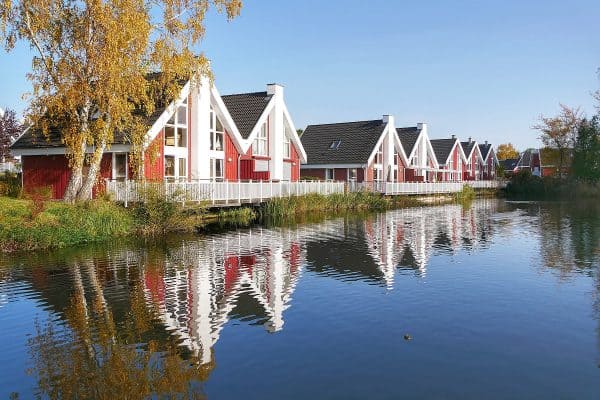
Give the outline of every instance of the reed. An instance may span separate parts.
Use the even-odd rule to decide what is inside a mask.
[[[379,194],[363,191],[359,192],[337,193],[331,195],[311,194],[300,196],[293,196],[286,198],[278,198],[272,199],[265,203],[260,209],[260,217],[286,217],[315,212],[329,212],[334,213],[350,211],[373,210],[384,210],[388,209],[390,205],[390,201]]]

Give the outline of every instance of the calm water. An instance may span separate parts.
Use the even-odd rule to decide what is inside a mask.
[[[600,399],[600,208],[596,205],[513,203],[489,200],[476,202],[469,208],[446,206],[399,210],[366,217],[350,217],[287,228],[254,228],[201,237],[173,238],[166,243],[146,245],[122,243],[92,248],[7,257],[0,260],[0,399],[12,397],[59,396],[119,398],[172,390],[214,399],[308,399],[421,398],[454,399],[533,398]]]

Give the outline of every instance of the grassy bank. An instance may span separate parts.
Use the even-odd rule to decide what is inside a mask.
[[[216,223],[225,226],[240,226],[250,224],[257,216],[252,208],[241,208],[211,213],[202,205],[183,208],[179,204],[156,198],[151,199],[147,203],[125,208],[108,201],[96,200],[74,205],[37,199],[19,199],[0,196],[0,252],[8,252],[24,250],[36,250],[50,248],[60,248],[84,244],[97,243],[120,237],[131,236],[145,237],[158,236],[173,232],[197,232],[207,225]]]
[[[79,244],[103,241],[115,237],[131,234],[135,229],[135,222],[130,212],[110,203],[97,201],[72,206],[57,202],[48,202],[42,207],[34,201],[0,197],[0,251],[30,250],[54,247],[64,247]]]
[[[263,204],[260,210],[261,217],[284,217],[316,212],[328,212],[335,213],[351,211],[380,210],[384,210],[389,208],[389,200],[379,194],[367,192],[353,192],[349,193],[338,193],[329,195],[311,194],[272,199]]]

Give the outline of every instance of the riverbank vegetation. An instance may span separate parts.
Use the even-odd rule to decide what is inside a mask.
[[[48,200],[49,193],[31,193],[22,198],[0,197],[0,252],[66,247],[100,242],[120,237],[131,236],[146,237],[159,236],[174,232],[193,233],[209,230],[215,226],[220,229],[248,226],[258,221],[288,221],[318,215],[324,219],[348,213],[374,212],[392,209],[469,201],[475,197],[475,191],[470,186],[455,196],[447,195],[425,197],[411,196],[398,196],[388,197],[372,192],[352,192],[327,195],[313,194],[272,199],[258,208],[243,207],[211,211],[206,204],[186,205],[158,193],[144,193],[145,202],[137,203],[125,208],[110,201],[100,199],[73,204]]]

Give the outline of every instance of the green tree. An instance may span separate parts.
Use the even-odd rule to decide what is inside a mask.
[[[559,156],[559,163],[558,168],[559,174],[562,178],[567,154],[574,145],[576,139],[578,128],[582,119],[582,114],[579,108],[573,108],[560,104],[561,111],[556,117],[544,117],[542,114],[539,118],[539,123],[533,126],[533,129],[537,130],[541,133],[540,138],[544,145],[558,150]]]
[[[200,43],[205,33],[204,19],[209,9],[214,8],[232,18],[238,15],[242,5],[241,0],[2,0],[0,8],[0,37],[7,51],[12,50],[19,39],[34,49],[32,71],[27,75],[34,86],[27,118],[46,135],[51,128],[60,130],[62,141],[66,147],[72,174],[65,193],[65,201],[88,200],[97,178],[103,153],[111,146],[115,132],[122,132],[128,135],[134,149],[134,160],[138,161],[147,128],[144,116],[152,113],[155,104],[169,102],[179,93],[182,81],[193,80],[201,73],[209,73],[208,61],[204,55],[195,54],[192,49]],[[147,80],[148,73],[159,72],[158,79]]]
[[[600,180],[600,125],[599,116],[595,116],[590,120],[584,119],[579,126],[577,137],[574,148],[573,173],[579,179],[590,181],[596,181]]]

